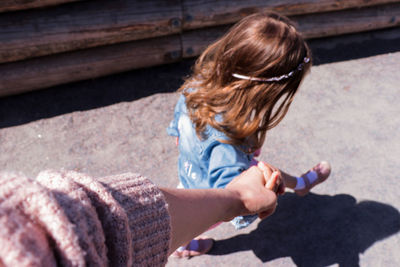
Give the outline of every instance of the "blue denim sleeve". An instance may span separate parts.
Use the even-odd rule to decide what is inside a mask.
[[[180,95],[180,96],[174,110],[174,117],[172,121],[170,123],[166,130],[168,135],[173,136],[179,137],[178,123],[181,113],[184,112],[185,108],[185,97],[182,95]]]
[[[240,150],[236,147],[228,144],[219,143],[213,147],[210,156],[209,173],[210,185],[215,188],[223,188],[233,179],[238,175],[245,170],[249,168],[251,159],[247,154]],[[235,227],[236,229],[240,229],[244,228],[248,226],[258,218],[258,215],[251,215],[241,216],[235,217],[231,222]]]
[[[250,161],[248,155],[243,152],[233,145],[216,142],[210,152],[208,175],[210,187],[215,188],[223,188],[234,178],[249,167]]]

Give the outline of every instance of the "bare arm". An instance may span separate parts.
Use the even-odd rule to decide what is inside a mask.
[[[171,217],[172,235],[169,254],[176,250],[179,246],[189,241],[206,230],[215,223],[222,221],[228,221],[239,215],[253,214],[258,213],[260,218],[264,218],[272,214],[275,210],[277,197],[275,192],[272,191],[278,178],[279,173],[268,171],[263,173],[258,167],[252,167],[230,182],[225,189],[180,189],[160,188],[164,195],[169,206],[169,212]]]

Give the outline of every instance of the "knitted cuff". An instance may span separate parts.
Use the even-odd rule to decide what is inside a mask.
[[[149,180],[137,174],[127,173],[119,175],[108,177],[98,179],[111,193],[125,211],[128,217],[130,230],[132,238],[133,256],[133,264],[139,266],[162,266],[167,263],[171,229],[169,213],[168,214],[167,204],[161,191]]]

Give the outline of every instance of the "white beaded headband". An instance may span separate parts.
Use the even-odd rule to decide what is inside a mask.
[[[232,76],[236,78],[241,79],[252,81],[267,82],[277,82],[282,80],[287,79],[293,76],[296,72],[301,71],[308,62],[310,62],[310,58],[306,57],[304,57],[303,61],[298,65],[296,69],[286,74],[279,76],[269,78],[265,78],[253,77],[243,75],[235,73],[232,74]]]

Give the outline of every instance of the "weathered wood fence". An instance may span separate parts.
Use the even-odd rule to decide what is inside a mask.
[[[173,62],[198,55],[206,46],[224,33],[229,25],[252,13],[264,11],[275,11],[288,16],[297,23],[306,38],[314,38],[400,26],[400,0],[249,0],[245,1],[233,0],[218,0],[214,1],[196,0],[110,0],[1,0],[0,5],[0,96],[24,92],[69,82],[92,78],[129,70]]]

